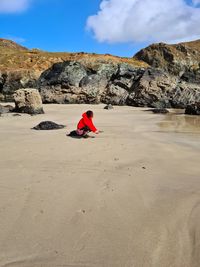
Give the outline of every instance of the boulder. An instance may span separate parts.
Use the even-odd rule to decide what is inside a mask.
[[[104,109],[109,110],[113,109],[113,106],[110,104],[109,104],[105,106]]]
[[[125,105],[126,103],[126,101],[129,95],[128,91],[120,86],[112,83],[110,83],[110,84],[105,92],[105,94],[103,98],[102,99],[104,103],[109,103],[113,105]]]
[[[102,94],[105,92],[108,81],[106,77],[107,76],[101,76],[98,74],[93,74],[83,78],[80,83],[81,91],[81,95],[82,93],[85,97],[85,103],[92,103],[96,104],[100,103]]]
[[[38,90],[29,88],[30,89],[21,89],[16,91],[14,95],[15,107],[15,112],[22,113],[27,113],[33,115],[39,114],[43,114],[44,112],[42,105],[42,100]]]
[[[49,121],[44,121],[40,123],[36,126],[32,128],[35,130],[56,130],[65,128],[65,126],[64,125],[56,124],[55,122]]]
[[[57,103],[61,104],[70,103],[70,104],[77,103],[99,103],[100,101],[102,92],[104,91],[107,84],[107,80],[106,75],[101,76],[97,74],[97,70],[90,70],[85,67],[81,63],[72,61],[66,61],[66,62],[54,64],[51,68],[43,73],[40,78],[38,84],[42,98],[44,103]],[[104,69],[100,71],[106,71]]]
[[[40,88],[45,87],[52,87],[56,88],[67,89],[71,86],[79,87],[80,81],[88,74],[89,70],[86,69],[81,63],[74,61],[64,61],[66,62],[58,63],[54,64],[51,68],[43,72],[39,79],[39,86]]]
[[[115,64],[110,63],[108,64],[103,64],[99,65],[97,69],[96,68],[96,72],[99,76],[106,78],[108,80],[109,80],[116,76],[118,72],[119,67],[117,66],[119,65]]]
[[[200,102],[196,103],[189,105],[186,107],[185,114],[190,115],[200,115]]]
[[[13,101],[13,95],[16,90],[24,88],[35,88],[37,84],[37,81],[38,77],[37,72],[29,70],[11,70],[9,71],[4,71],[4,73],[2,75],[2,80],[0,76],[0,94],[1,92],[4,97],[4,100],[11,102]]]
[[[129,96],[127,100],[128,105],[139,106],[143,107],[146,106],[156,108],[169,108],[171,107],[171,103],[170,92],[174,89],[176,88],[178,81],[176,77],[173,77],[164,72],[165,71],[154,69],[147,69],[140,79],[134,84],[132,88],[132,92]]]

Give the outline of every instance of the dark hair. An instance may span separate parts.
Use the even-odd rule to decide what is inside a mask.
[[[90,110],[86,112],[87,117],[89,118],[93,117],[93,111],[90,111]]]

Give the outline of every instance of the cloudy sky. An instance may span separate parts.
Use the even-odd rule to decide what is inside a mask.
[[[181,41],[200,39],[200,0],[96,0],[0,0],[0,37],[11,39],[24,45],[31,48],[34,47],[51,51],[84,51],[100,53],[109,53],[124,56],[132,56],[136,51],[153,42],[162,42],[175,43]]]

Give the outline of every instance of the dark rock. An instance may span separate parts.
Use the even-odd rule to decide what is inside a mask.
[[[13,95],[16,90],[23,88],[35,88],[37,84],[37,80],[38,78],[37,74],[33,71],[25,70],[14,70],[12,71],[6,71],[2,74],[0,74],[0,94],[4,95],[3,96],[3,100],[8,102],[9,101],[13,101]]]
[[[73,61],[66,61],[66,62],[54,64],[51,68],[42,73],[41,77],[40,77],[38,82],[40,88],[49,86],[50,87],[65,89],[68,89],[70,85],[71,86],[79,87],[80,81],[88,74],[89,70],[86,69],[81,63]]]
[[[88,75],[92,75],[92,72],[84,67],[81,63],[72,61],[66,61],[66,62],[54,64],[51,68],[43,73],[39,79],[38,84],[40,92],[42,97],[43,103],[56,103],[60,104],[71,103],[69,104],[78,103],[90,103],[90,99],[94,103],[98,102],[98,95],[99,97],[97,86],[98,88],[97,82],[95,88],[94,84],[99,79],[91,79],[91,81],[87,80]],[[82,90],[81,83],[85,90]]]
[[[110,104],[109,104],[105,106],[104,109],[109,110],[113,109],[113,106]]]
[[[185,114],[190,115],[200,115],[200,102],[196,103],[189,105],[186,107]]]
[[[34,127],[33,128],[33,129],[38,130],[56,130],[65,128],[65,126],[63,125],[56,124],[55,122],[49,121],[44,121],[42,122],[36,126]]]
[[[156,114],[166,114],[170,112],[168,110],[163,108],[164,109],[160,109],[156,108],[154,109],[148,110]]]

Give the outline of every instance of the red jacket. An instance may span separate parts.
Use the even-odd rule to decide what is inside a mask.
[[[87,126],[92,132],[96,132],[97,130],[93,123],[92,118],[88,118],[86,113],[84,113],[83,115],[82,113],[82,118],[79,122],[77,128],[80,129],[81,129]]]

